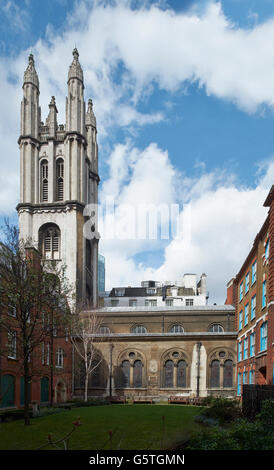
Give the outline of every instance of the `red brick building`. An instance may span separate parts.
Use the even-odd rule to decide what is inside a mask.
[[[45,404],[63,402],[70,399],[72,386],[72,347],[69,336],[64,330],[60,328],[49,328],[47,333],[41,335],[41,341],[35,348],[29,359],[29,389],[30,403]],[[24,406],[24,374],[21,330],[18,323],[16,308],[8,304],[6,309],[1,310],[2,327],[0,327],[0,346],[1,350],[0,359],[0,410],[14,407],[19,408]],[[28,250],[35,259],[36,268],[41,270],[40,257],[37,251],[33,248]],[[54,314],[49,315],[46,311],[42,313],[41,324],[48,323],[52,321]],[[33,311],[30,316],[30,326],[35,313]],[[8,332],[5,325],[10,325]]]
[[[274,331],[273,325],[274,305],[274,199],[274,187],[273,185],[264,203],[264,207],[269,207],[268,215],[263,225],[255,238],[253,245],[249,253],[235,278],[230,281],[227,286],[227,304],[235,304],[235,327],[238,332],[237,343],[237,395],[241,396],[243,384],[273,384],[273,353]]]

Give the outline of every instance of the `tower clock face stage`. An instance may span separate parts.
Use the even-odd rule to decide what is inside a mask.
[[[73,59],[68,72],[66,107],[66,124],[58,124],[57,119],[58,112],[54,96],[51,97],[48,114],[45,123],[41,120],[41,112],[39,104],[39,81],[35,66],[33,55],[29,55],[29,63],[24,73],[23,90],[23,98],[21,104],[21,134],[19,138],[20,156],[20,202],[17,207],[19,218],[20,237],[26,241],[30,241],[40,252],[45,264],[53,260],[65,266],[67,279],[74,288],[79,301],[87,302],[91,306],[96,307],[98,300],[98,235],[84,238],[83,230],[86,220],[84,208],[89,204],[98,205],[98,154],[96,120],[91,99],[89,99],[87,109],[84,99],[84,78],[76,47],[73,51]]]

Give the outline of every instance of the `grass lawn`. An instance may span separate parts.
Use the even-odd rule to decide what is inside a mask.
[[[64,436],[73,428],[72,422],[80,416],[81,424],[71,435],[68,448],[72,450],[87,450],[116,449],[125,450],[130,449],[134,450],[151,449],[167,449],[175,443],[183,439],[199,429],[199,425],[194,422],[194,417],[199,413],[200,407],[180,405],[116,404],[115,405],[97,406],[77,408],[52,415],[31,419],[31,426],[25,426],[22,420],[0,424],[0,450],[25,450],[36,449],[47,442],[48,435],[52,433],[52,439],[55,440]],[[113,434],[112,441],[108,442],[110,430]],[[49,445],[43,449],[53,449]]]

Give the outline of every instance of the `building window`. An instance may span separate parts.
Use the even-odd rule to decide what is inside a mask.
[[[174,385],[174,365],[173,361],[169,360],[168,359],[165,363],[164,368],[164,387],[168,388],[172,388]]]
[[[237,380],[237,395],[240,396],[241,394],[241,373],[238,373]]]
[[[166,299],[166,306],[173,306],[173,299]]]
[[[157,299],[145,299],[145,306],[157,306]]]
[[[130,385],[130,362],[127,360],[126,360],[122,362],[121,371],[121,386],[124,388],[128,388]]]
[[[243,358],[244,360],[248,358],[248,338],[245,338],[244,341],[244,345]]]
[[[40,249],[42,253],[42,257],[45,259],[53,259],[58,260],[60,259],[61,237],[59,228],[55,225],[47,225],[40,228],[39,235],[40,245]]]
[[[11,331],[13,332],[8,332],[8,358],[12,359],[16,359],[17,354],[16,341],[16,331]]]
[[[243,385],[246,384],[247,384],[247,371],[244,371],[243,374]]]
[[[62,348],[58,348],[56,354],[56,367],[63,368],[64,364],[64,350]]]
[[[183,360],[179,360],[177,366],[177,387],[186,387],[186,362]]]
[[[260,330],[260,350],[263,351],[267,349],[267,322],[265,322],[261,325]]]
[[[250,334],[250,357],[251,357],[255,355],[255,332]]]
[[[254,370],[250,370],[249,375],[249,384],[254,384],[255,380],[254,381],[255,377],[255,372]]]
[[[262,285],[262,307],[263,309],[266,305],[266,280],[265,280]]]
[[[239,313],[239,330],[243,329],[242,328],[242,320],[243,312],[242,309]]]
[[[257,260],[255,260],[252,265],[252,283],[253,285],[256,281],[256,277],[257,265]]]
[[[125,294],[125,289],[123,288],[116,288],[115,291],[115,295],[119,297],[124,296]]]
[[[147,333],[147,329],[142,325],[137,325],[132,328],[132,333],[135,334],[145,334]]]
[[[224,332],[224,329],[222,325],[218,324],[212,324],[209,328],[208,332],[220,333]]]
[[[129,302],[129,306],[132,307],[137,307],[137,300],[135,299],[130,299]]]
[[[118,306],[119,302],[119,300],[115,299],[111,299],[111,306],[114,307]]]
[[[249,306],[248,302],[245,306],[244,313],[244,325],[247,325],[248,323],[248,314]]]
[[[245,293],[247,293],[249,289],[249,272],[248,272],[245,277]]]
[[[251,300],[251,320],[255,318],[256,312],[256,295],[254,295]]]
[[[16,307],[11,304],[9,304],[8,309],[8,314],[9,316],[16,317]]]
[[[41,180],[41,191],[40,195],[42,203],[43,202],[47,202],[48,200],[48,164],[47,160],[42,160],[41,165],[40,182]]]
[[[265,259],[267,260],[269,257],[269,239],[268,239],[265,246]]]
[[[243,296],[243,280],[240,284],[240,293],[239,297],[240,301],[242,300]]]
[[[194,304],[194,299],[186,299],[186,306],[193,306]]]
[[[58,158],[57,162],[56,163],[56,197],[57,201],[63,201],[64,197],[64,162],[62,158]]]
[[[239,363],[242,359],[242,341],[239,341],[238,344],[238,361]]]
[[[106,335],[110,333],[110,331],[109,327],[105,326],[101,326],[99,329],[99,334],[101,334]]]
[[[233,387],[233,361],[228,359],[224,363],[224,371],[223,384],[224,388],[229,388]]]
[[[138,387],[142,387],[142,364],[141,360],[136,360],[133,365],[133,386],[137,388]]]
[[[213,360],[211,364],[210,384],[210,387],[213,388],[219,388],[220,386],[220,362],[217,360]]]
[[[170,329],[170,333],[181,334],[179,333],[184,333],[184,328],[180,325],[176,324],[178,325],[173,325]]]

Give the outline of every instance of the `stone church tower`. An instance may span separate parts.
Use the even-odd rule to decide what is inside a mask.
[[[39,105],[39,82],[32,53],[29,57],[29,63],[24,74],[23,89],[23,97],[21,105],[21,128],[19,140],[20,154],[20,202],[17,207],[19,218],[20,238],[31,241],[40,251],[43,260],[57,260],[66,266],[66,275],[69,281],[75,288],[78,300],[86,301],[94,308],[98,303],[98,247],[99,236],[95,229],[88,238],[84,237],[83,230],[87,217],[85,217],[85,205],[98,203],[98,155],[96,121],[91,100],[88,101],[87,112],[85,107],[83,71],[78,59],[79,55],[76,47],[73,51],[73,60],[68,72],[66,107],[66,123],[57,125],[57,109],[54,96],[50,99],[48,116],[44,124],[41,120],[41,113]]]

